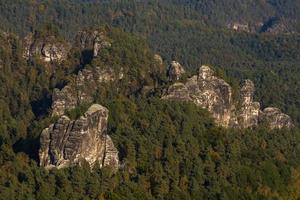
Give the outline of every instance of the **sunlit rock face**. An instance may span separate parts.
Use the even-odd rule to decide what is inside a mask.
[[[154,57],[155,62],[160,65],[163,65],[163,61],[162,57],[158,54],[155,54]]]
[[[289,128],[292,127],[292,120],[288,115],[281,113],[280,109],[272,108],[267,108],[263,111],[260,110],[260,103],[253,100],[255,89],[254,83],[250,80],[245,80],[240,91],[240,96],[238,100],[234,100],[231,86],[224,80],[215,76],[213,70],[209,67],[204,65],[199,68],[198,73],[190,78],[184,83],[180,82],[176,82],[168,88],[166,92],[162,97],[162,99],[175,100],[191,102],[200,107],[208,110],[212,115],[217,125],[225,127],[244,128],[251,128],[263,123],[267,125],[271,129]]]
[[[26,36],[23,42],[24,50],[23,57],[28,60],[32,59],[33,57],[37,57],[45,62],[60,62],[66,59],[70,46],[65,42],[60,40],[53,35],[41,36],[34,34],[30,33],[30,34]]]
[[[272,107],[267,107],[269,108],[265,108],[261,113],[260,118],[261,122],[266,124],[272,129],[276,129],[289,128],[293,127],[293,124],[291,119],[290,116],[286,115],[287,114],[282,113],[280,109]]]
[[[114,169],[118,169],[119,163],[118,152],[107,132],[108,109],[98,104],[93,104],[82,117],[76,120],[72,120],[68,117],[64,115],[59,118],[54,124],[52,124],[42,132],[40,139],[40,148],[39,152],[40,166],[48,168],[56,167],[59,168],[67,167],[71,165],[81,164],[82,160],[88,162],[92,167],[96,164],[100,164],[100,167],[106,166],[110,166]]]
[[[194,103],[198,106],[209,110],[212,114],[215,119],[217,124],[227,127],[229,125],[231,117],[232,101],[232,91],[230,86],[223,80],[213,76],[213,71],[207,66],[203,66],[199,68],[198,75],[189,78],[185,84],[181,83],[176,83],[171,86],[168,90],[167,94],[162,99],[170,99],[177,100],[190,101]]]
[[[172,61],[172,62],[169,67],[168,70],[168,76],[170,81],[175,81],[179,80],[181,76],[185,73],[185,71],[181,64],[180,63],[176,61]]]

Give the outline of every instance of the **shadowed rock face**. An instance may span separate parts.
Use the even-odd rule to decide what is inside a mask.
[[[165,95],[163,95],[162,99],[176,100],[192,102],[200,107],[208,110],[212,115],[215,120],[216,124],[225,127],[232,127],[249,128],[254,127],[261,123],[267,124],[271,129],[280,128],[288,128],[292,127],[292,123],[291,119],[288,115],[284,114],[278,109],[272,108],[268,108],[263,111],[260,110],[260,103],[253,100],[255,89],[253,82],[250,80],[245,80],[240,91],[240,97],[237,102],[233,102],[232,87],[222,79],[216,77],[210,67],[206,66],[201,66],[199,69],[198,75],[193,76],[186,81],[186,83],[181,83],[177,82],[169,87]]]
[[[41,146],[39,151],[40,165],[47,168],[56,167],[58,168],[67,167],[74,164],[79,164],[84,160],[88,162],[92,166],[99,162],[101,168],[103,166],[110,166],[116,169],[119,167],[118,151],[114,146],[112,140],[106,133],[107,129],[108,111],[105,107],[94,103],[83,116],[76,120],[71,120],[66,116],[64,115],[59,118],[56,123],[52,124],[41,133],[40,144]]]

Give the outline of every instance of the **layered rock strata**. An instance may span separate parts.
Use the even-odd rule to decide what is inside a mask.
[[[40,166],[48,168],[56,167],[61,168],[76,164],[80,164],[84,161],[88,162],[92,167],[97,163],[99,163],[100,167],[106,166],[110,166],[114,169],[118,169],[119,163],[118,152],[107,132],[107,128],[108,112],[107,108],[97,104],[93,104],[82,117],[76,120],[72,120],[66,115],[61,116],[54,124],[52,124],[42,132],[40,140],[40,148],[39,152]]]

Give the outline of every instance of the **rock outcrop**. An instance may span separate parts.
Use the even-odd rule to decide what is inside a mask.
[[[52,97],[52,116],[60,116],[64,114],[66,110],[72,109],[79,105],[87,103],[93,103],[95,93],[99,84],[104,83],[113,82],[111,81],[119,80],[123,78],[123,74],[122,70],[117,72],[109,68],[103,68],[97,67],[93,69],[85,69],[81,70],[75,78],[67,85],[63,89],[59,90],[60,89],[55,89]]]
[[[163,99],[177,99],[185,101],[190,101],[194,103],[198,106],[207,109],[211,112],[217,123],[225,127],[229,126],[230,121],[231,117],[232,101],[232,90],[230,86],[223,80],[213,76],[213,71],[207,66],[202,66],[199,70],[198,75],[190,77],[185,84],[181,83],[176,83],[169,88],[166,96],[163,97]]]
[[[97,57],[102,49],[106,48],[111,46],[111,44],[106,36],[104,32],[98,31],[94,30],[96,31],[81,31],[77,34],[76,39],[76,47],[77,45],[80,46],[82,50],[87,49],[88,49],[92,50],[93,54],[93,57]]]
[[[261,112],[260,119],[261,123],[265,123],[272,129],[281,129],[287,127],[292,127],[293,125],[291,118],[287,115],[281,112],[281,110],[277,108],[271,107],[267,107]]]
[[[260,103],[258,102],[253,102],[253,100],[255,89],[254,83],[250,80],[245,80],[245,81],[240,91],[240,97],[239,101],[240,101],[238,112],[237,114],[239,123],[242,128],[246,128],[253,127],[258,125],[259,116],[260,112]]]
[[[23,42],[24,48],[24,50],[23,57],[28,60],[34,57],[37,57],[46,62],[60,62],[66,59],[70,47],[66,42],[62,41],[53,35],[41,36],[38,34],[32,34],[32,33],[25,37],[25,38]]]
[[[172,61],[168,69],[168,76],[170,81],[175,81],[179,80],[181,76],[185,73],[185,71],[181,64],[179,62],[173,61]]]
[[[158,54],[155,54],[154,57],[155,62],[160,65],[163,65],[163,61],[162,57]]]
[[[293,126],[291,118],[287,115],[282,113],[279,109],[271,108],[267,108],[261,112],[259,102],[254,102],[253,99],[255,88],[253,82],[250,80],[246,80],[241,88],[239,100],[233,100],[233,92],[230,85],[222,79],[215,76],[213,70],[207,66],[201,66],[199,69],[198,75],[195,75],[190,78],[184,83],[177,82],[170,86],[167,91],[163,96],[162,99],[186,101],[191,102],[200,107],[208,110],[212,115],[218,125],[225,127],[230,127],[251,128],[263,123],[272,129],[277,128],[289,128]]]
[[[84,160],[92,166],[99,162],[100,167],[109,166],[116,170],[119,166],[118,152],[113,143],[107,132],[107,128],[108,112],[107,108],[97,104],[93,104],[83,116],[76,120],[72,120],[68,117],[64,115],[59,118],[54,124],[52,124],[42,132],[40,140],[40,148],[39,152],[40,166],[48,168],[56,167],[59,168],[67,167],[71,165],[81,164]]]

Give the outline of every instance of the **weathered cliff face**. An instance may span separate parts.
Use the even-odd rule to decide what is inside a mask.
[[[217,123],[225,127],[229,126],[230,121],[231,117],[232,101],[232,91],[230,86],[223,80],[213,76],[213,71],[207,66],[200,67],[198,75],[193,77],[189,78],[185,84],[180,83],[176,83],[169,88],[166,96],[163,97],[163,99],[178,99],[186,101],[190,101],[194,103],[198,106],[207,109],[211,112]]]
[[[239,100],[236,103],[233,99],[232,89],[230,85],[223,80],[215,76],[213,70],[207,66],[201,66],[199,69],[198,75],[193,76],[186,81],[186,83],[175,83],[168,88],[167,92],[163,95],[162,99],[176,100],[192,102],[198,106],[207,110],[210,111],[217,124],[224,127],[232,127],[249,128],[254,127],[261,123],[268,124],[266,125],[272,129],[277,128],[290,128],[292,125],[292,120],[288,115],[281,113],[279,109],[272,108],[267,108],[263,111],[260,110],[260,102],[254,102],[253,99],[255,88],[253,82],[249,80],[245,81],[241,88]]]
[[[99,162],[100,167],[106,166],[110,166],[114,169],[118,169],[119,165],[118,152],[111,139],[107,134],[107,130],[108,110],[104,107],[94,103],[83,116],[76,120],[71,120],[66,116],[64,115],[59,118],[56,123],[52,124],[42,132],[40,140],[40,148],[39,152],[40,166],[48,168],[54,167],[61,168],[76,164],[80,164],[83,160],[87,161],[92,166]]]
[[[269,108],[265,108],[261,113],[260,118],[261,123],[263,123],[267,124],[270,128],[275,129],[279,129],[288,127],[289,128],[293,126],[292,120],[291,120],[290,116],[286,115],[287,114],[282,113],[280,109],[272,107],[267,107]]]
[[[51,167],[66,167],[73,164],[80,164],[82,160],[86,160],[91,166],[95,166],[96,160],[101,166],[111,166],[115,169],[119,167],[118,152],[110,137],[106,134],[108,113],[107,109],[99,105],[92,105],[83,116],[76,120],[70,120],[65,114],[67,110],[71,110],[82,104],[89,104],[94,102],[94,96],[98,88],[99,84],[106,83],[122,79],[123,75],[122,69],[117,71],[108,67],[100,66],[102,67],[86,68],[79,71],[77,75],[73,77],[67,85],[61,89],[55,89],[52,98],[52,116],[59,116],[59,120],[43,131],[41,135],[40,162],[40,166]],[[103,45],[99,38],[102,37],[102,33],[94,32],[80,32],[76,38],[81,52],[87,49],[94,52],[93,56],[97,56],[101,48],[99,44]]]
[[[37,57],[46,62],[60,62],[66,59],[70,47],[67,43],[60,40],[54,36],[51,35],[42,37],[35,34],[30,34],[24,39],[23,43],[24,49],[23,57],[28,60],[34,57]]]
[[[89,49],[93,51],[93,56],[96,58],[103,48],[106,48],[111,46],[111,44],[106,36],[104,32],[98,31],[94,30],[96,31],[81,31],[77,34],[76,39],[76,46],[80,46],[82,50],[83,49]]]
[[[169,67],[168,70],[168,76],[170,81],[175,81],[179,80],[181,76],[185,73],[185,71],[181,64],[175,61],[172,61],[172,62]]]
[[[258,102],[253,102],[253,100],[255,89],[254,83],[250,80],[245,80],[245,81],[240,91],[240,97],[239,102],[240,100],[240,106],[237,112],[238,119],[239,123],[242,128],[247,128],[255,126],[257,126],[260,112],[260,103]]]
[[[85,69],[81,70],[75,78],[67,85],[63,89],[59,90],[60,89],[55,89],[52,97],[52,116],[59,116],[64,114],[66,110],[72,109],[79,105],[86,103],[93,103],[95,93],[99,84],[104,83],[113,82],[111,81],[119,80],[123,78],[123,74],[122,69],[119,73],[109,68],[103,68],[97,67],[93,69]]]

